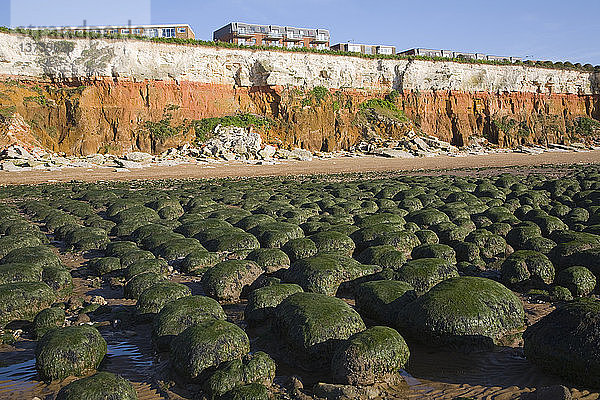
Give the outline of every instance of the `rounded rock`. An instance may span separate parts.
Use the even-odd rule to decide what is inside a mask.
[[[525,317],[522,302],[514,293],[501,284],[486,278],[472,277],[459,277],[446,280],[438,284],[425,294],[406,306],[399,316],[397,324],[401,332],[427,343],[440,344],[457,344],[480,345],[487,348],[506,334],[518,329],[524,325]]]
[[[362,332],[355,334],[341,344],[332,359],[332,371],[334,382],[358,386],[372,385],[378,382],[395,381],[393,375],[397,375],[406,364],[410,356],[409,348],[404,339],[395,329],[383,326],[374,326]]]
[[[583,298],[564,304],[528,328],[523,334],[525,356],[530,361],[553,374],[558,375],[577,384],[596,388],[600,387],[600,302],[593,299]]]
[[[107,344],[96,328],[88,325],[81,325],[52,330],[46,333],[38,343],[35,351],[36,359],[36,368],[41,378],[46,381],[60,380],[70,376],[82,376],[96,369],[106,354],[107,350]]]
[[[61,389],[57,395],[56,400],[115,400],[138,400],[136,391],[132,384],[121,376],[106,372],[99,372],[94,375],[72,382]]]
[[[231,323],[220,320],[209,320],[188,328],[175,337],[171,342],[171,362],[176,372],[185,379],[192,381],[200,381],[205,371],[209,368],[218,366],[222,363],[242,357],[250,351],[250,345],[248,337],[242,329]]]
[[[337,342],[347,339],[355,333],[365,330],[365,325],[360,315],[341,299],[317,293],[296,293],[286,298],[275,310],[275,330],[286,344],[291,352],[298,362],[308,367],[321,368],[330,364]]]

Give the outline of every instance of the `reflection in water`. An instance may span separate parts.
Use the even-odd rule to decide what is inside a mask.
[[[112,342],[111,337],[107,338],[108,343],[107,354],[104,362],[100,369],[104,371],[116,373],[127,379],[134,381],[144,381],[151,373],[154,362],[151,354],[145,354],[134,344],[124,341]],[[0,367],[0,398],[19,398],[32,397],[49,389],[45,383],[38,381],[35,365],[35,359],[31,353],[32,358],[23,362],[4,367]]]
[[[36,376],[35,359],[31,359],[23,362],[0,368],[0,393],[10,392],[14,390],[22,390],[34,387],[41,384],[33,380]]]
[[[105,364],[102,369],[106,371],[117,373],[127,379],[132,380],[139,380],[147,377],[154,364],[153,358],[147,354],[143,354],[138,347],[134,344],[126,342],[119,342],[117,343],[109,343]]]

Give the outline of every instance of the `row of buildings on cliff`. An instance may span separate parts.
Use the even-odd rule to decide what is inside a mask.
[[[379,55],[389,55],[400,54],[426,57],[459,58],[476,60],[505,61],[513,62],[522,61],[519,57],[494,56],[485,54],[432,49],[416,48],[398,52],[395,46],[363,44],[347,42],[330,45],[330,30],[317,28],[301,28],[278,25],[265,25],[236,22],[232,22],[213,32],[213,40],[247,46],[261,46],[291,48],[309,48],[313,49]],[[68,27],[53,27],[52,29],[64,32],[105,34],[106,35],[127,35],[187,39],[195,39],[195,33],[189,24],[133,25],[129,24],[125,26],[90,26]],[[33,29],[48,29],[47,27]]]

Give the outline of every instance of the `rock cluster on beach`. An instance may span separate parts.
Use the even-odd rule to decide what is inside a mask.
[[[95,154],[79,157],[50,152],[38,147],[31,147],[15,144],[6,147],[0,151],[0,170],[9,172],[30,171],[56,171],[65,168],[78,168],[85,169],[106,168],[118,171],[125,171],[153,166],[172,166],[184,164],[210,165],[216,163],[236,161],[251,164],[272,164],[284,161],[307,161],[340,157],[376,156],[388,158],[408,158],[445,156],[458,157],[473,155],[514,152],[530,154],[540,154],[544,152],[571,151],[587,151],[597,148],[578,144],[570,145],[550,144],[546,147],[538,146],[520,146],[514,149],[503,149],[491,144],[484,138],[471,137],[469,144],[459,148],[429,135],[419,135],[411,131],[399,140],[383,139],[376,135],[355,145],[348,151],[329,153],[318,152],[314,153],[300,148],[287,149],[264,143],[259,133],[252,128],[226,127],[220,125],[215,128],[213,136],[205,142],[198,145],[188,144],[173,148],[157,155],[134,151],[119,156],[111,154]]]

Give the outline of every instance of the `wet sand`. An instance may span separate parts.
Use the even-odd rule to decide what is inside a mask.
[[[372,156],[335,158],[323,160],[301,161],[286,161],[273,165],[255,165],[239,162],[219,162],[206,165],[184,164],[176,166],[150,166],[145,168],[133,169],[128,172],[114,172],[114,168],[97,168],[93,169],[77,168],[66,168],[60,171],[35,171],[13,172],[0,171],[0,185],[17,184],[35,184],[53,182],[66,182],[74,180],[90,182],[112,180],[186,179],[193,179],[301,175],[402,171],[455,170],[481,168],[532,167],[538,166],[575,164],[600,163],[600,150],[585,152],[551,152],[535,155],[516,153],[506,153],[457,157],[444,156],[404,159],[392,159]]]

